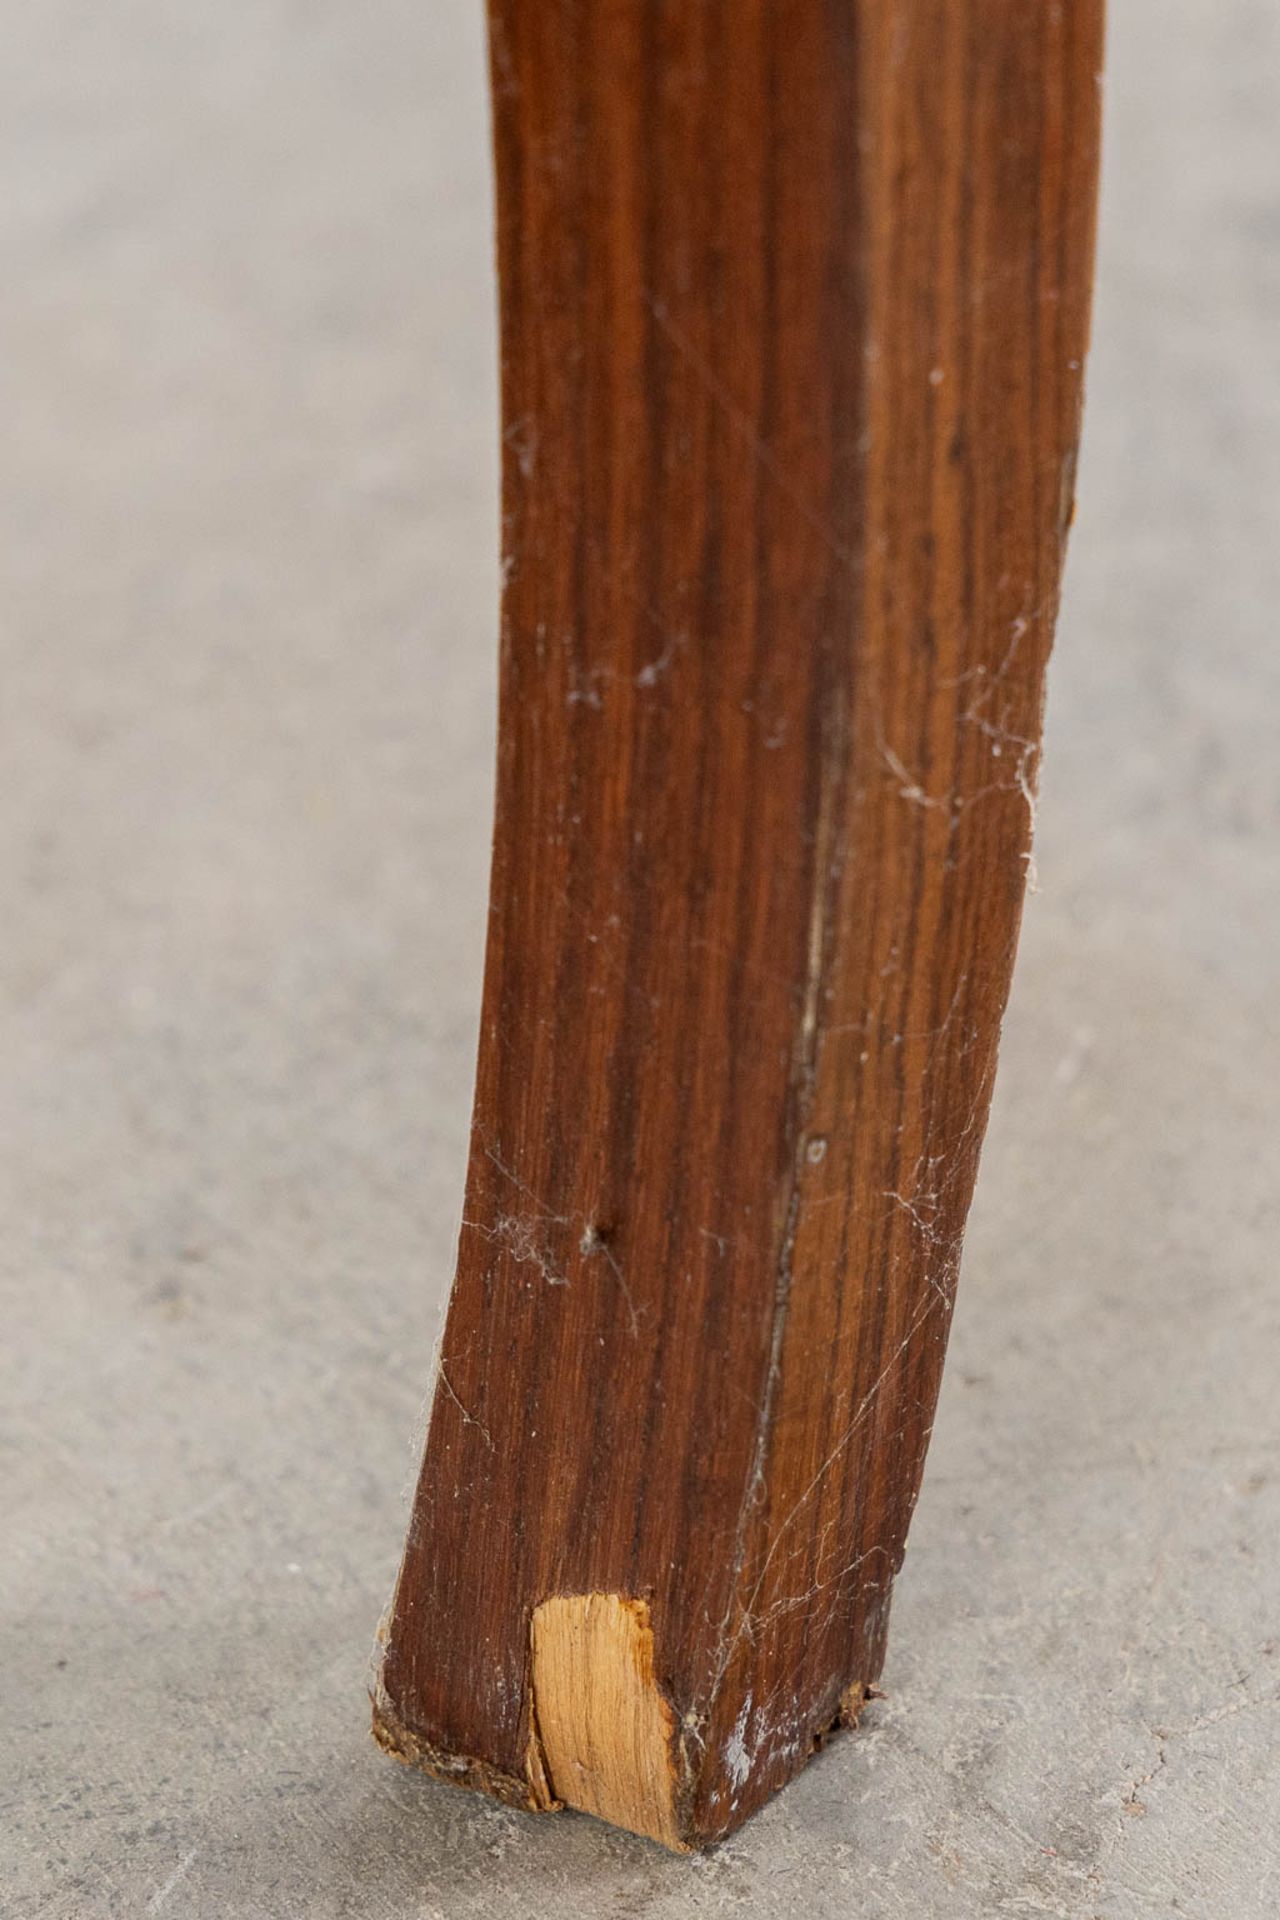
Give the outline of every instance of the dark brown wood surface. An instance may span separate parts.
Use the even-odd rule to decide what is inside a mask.
[[[610,1593],[648,1605],[657,1682],[672,1711],[675,1806],[685,1842],[722,1836],[787,1780],[881,1670],[888,1607],[930,1429],[1027,874],[1043,683],[1072,494],[1091,265],[1098,121],[1100,0],[490,0],[502,328],[505,576],[492,912],[465,1218],[429,1438],[378,1694],[379,1736],[397,1752],[522,1805],[575,1796],[557,1779],[539,1786],[530,1683],[530,1617],[549,1596]]]

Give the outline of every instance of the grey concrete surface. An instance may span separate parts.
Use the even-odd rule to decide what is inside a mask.
[[[0,1],[0,365],[3,369],[0,1070],[3,1391],[0,1397],[0,1908],[7,1916],[406,1920],[731,1915],[1269,1919],[1280,1910],[1280,1477],[1276,1252],[1280,1051],[1280,648],[1280,18],[1272,0],[1114,0],[1101,271],[1081,504],[1051,696],[1037,868],[932,1460],[896,1604],[887,1700],[735,1840],[686,1863],[575,1816],[534,1822],[397,1770],[366,1739],[366,1656],[395,1563],[460,1200],[483,925],[494,675],[495,380],[480,0],[232,0]]]

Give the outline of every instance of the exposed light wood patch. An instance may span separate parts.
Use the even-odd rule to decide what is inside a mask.
[[[532,1621],[532,1684],[537,1727],[550,1788],[557,1800],[680,1852],[689,1850],[680,1833],[675,1804],[675,1715],[658,1687],[654,1670],[654,1644],[647,1603],[612,1593],[552,1597],[536,1607]]]

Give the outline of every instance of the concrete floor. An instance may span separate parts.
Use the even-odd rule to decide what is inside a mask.
[[[887,1701],[729,1845],[684,1863],[577,1816],[535,1822],[397,1770],[366,1739],[366,1655],[396,1561],[460,1200],[481,955],[494,693],[495,381],[480,1],[2,1],[3,707],[0,1205],[3,1215],[0,1905],[6,1915],[595,1920],[597,1916],[1168,1916],[1268,1920],[1280,1910],[1279,1016],[1280,378],[1280,17],[1272,0],[1114,0],[1102,268],[1081,505],[1052,689],[1038,865],[935,1445],[896,1605]]]

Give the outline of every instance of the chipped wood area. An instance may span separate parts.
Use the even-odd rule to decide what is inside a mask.
[[[533,1613],[531,1634],[533,1711],[550,1790],[563,1803],[678,1851],[688,1851],[677,1813],[676,1717],[656,1682],[653,1637],[646,1602],[608,1593],[548,1598]]]
[[[376,1742],[387,1755],[444,1783],[483,1793],[503,1804],[525,1812],[557,1812],[562,1804],[551,1795],[535,1740],[530,1741],[524,1775],[491,1765],[483,1759],[445,1750],[407,1726],[378,1678],[372,1689],[372,1734]]]

